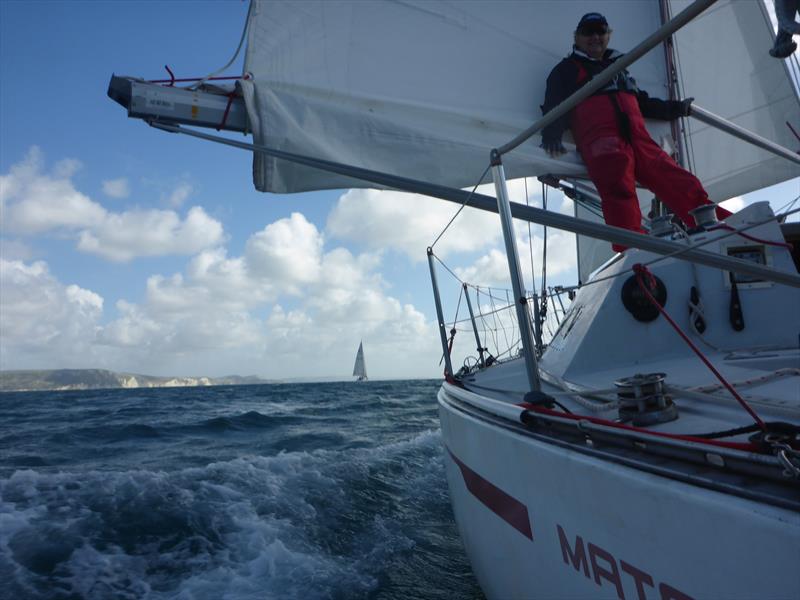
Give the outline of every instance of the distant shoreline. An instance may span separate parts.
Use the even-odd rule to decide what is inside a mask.
[[[102,369],[54,369],[50,370],[16,370],[0,371],[0,392],[33,391],[53,391],[150,388],[191,387],[203,387],[225,385],[252,385],[278,383],[278,381],[265,379],[255,376],[241,376],[235,375],[220,377],[207,377],[203,376],[193,377],[167,377],[118,372]]]
[[[117,389],[196,387],[279,384],[330,383],[353,382],[354,378],[347,376],[332,376],[278,379],[265,379],[254,375],[248,376],[233,375],[218,377],[194,376],[156,376],[112,371],[104,369],[52,369],[48,370],[10,370],[0,371],[0,393],[8,392],[56,391]],[[380,378],[372,381],[385,381]]]

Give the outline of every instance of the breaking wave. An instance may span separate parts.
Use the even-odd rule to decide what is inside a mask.
[[[38,417],[28,431],[19,431],[24,404],[0,396],[0,414],[16,424],[17,453],[6,452],[7,426],[0,426],[0,450],[0,584],[10,598],[114,598],[191,599],[428,598],[481,597],[459,542],[448,501],[435,406],[436,382],[380,382],[358,387],[330,383],[305,386],[267,386],[227,388],[228,405],[221,409],[215,395],[186,390],[181,416],[169,410],[177,392],[128,398],[118,390],[98,396],[96,402],[71,404],[66,412],[95,410],[90,419],[110,421],[108,428],[76,419],[36,445],[35,430],[44,424]],[[52,394],[53,421],[70,421],[59,407],[64,393]],[[330,395],[317,411],[312,396]],[[289,387],[291,400],[284,402],[281,387]],[[36,413],[45,411],[40,393]],[[325,418],[334,412],[344,423]]]

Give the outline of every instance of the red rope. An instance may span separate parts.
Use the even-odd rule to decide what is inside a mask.
[[[741,396],[736,391],[732,386],[713,365],[673,320],[653,296],[645,283],[644,278],[647,277],[647,282],[650,288],[655,287],[655,278],[645,265],[638,263],[633,266],[633,270],[636,275],[639,286],[650,301],[655,306],[668,322],[700,359],[712,372],[722,384],[751,416],[758,425],[762,431],[767,432],[766,425]]]
[[[576,421],[588,421],[597,424],[658,437],[703,444],[751,452],[756,452],[762,450],[759,446],[752,443],[730,442],[700,438],[692,436],[655,431],[596,417],[566,413],[527,403],[521,403],[516,405],[534,412]]]
[[[175,83],[189,82],[200,81],[205,78],[185,78],[177,79],[173,76],[171,79],[153,80],[149,80],[148,83],[165,83],[171,85]],[[230,80],[236,80],[245,79],[248,77],[236,76],[226,76],[224,77],[213,77],[205,79],[207,81]],[[173,73],[167,68],[171,75]]]
[[[789,243],[761,239],[741,231],[736,230],[734,227],[724,223],[718,223],[718,224],[708,228],[709,232],[718,229],[724,229],[730,231],[735,231],[740,236],[749,240],[769,245],[787,248],[791,252],[794,250],[793,246]]]
[[[794,127],[791,125],[789,121],[786,121],[786,124],[791,131],[798,140],[799,142],[800,140],[800,135],[798,135],[797,131],[795,131]],[[800,152],[797,153],[800,154]]]
[[[225,125],[229,114],[230,108],[234,99],[236,96],[236,90],[227,94],[228,99],[224,113],[220,125],[215,130],[220,131]]]

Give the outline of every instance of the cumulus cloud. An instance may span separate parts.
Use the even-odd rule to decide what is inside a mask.
[[[186,182],[183,182],[178,184],[168,196],[167,195],[166,201],[168,205],[174,208],[177,208],[183,205],[183,204],[193,191],[192,185]]]
[[[73,284],[64,285],[51,274],[46,263],[39,261],[31,263],[0,258],[0,328],[3,333],[0,339],[0,369],[16,368],[85,366],[84,361],[95,355],[93,344],[103,310],[104,299],[96,293]]]
[[[34,146],[23,161],[11,167],[8,174],[0,176],[0,207],[3,211],[3,229],[24,236],[55,232],[75,236],[79,250],[95,254],[114,261],[127,261],[140,256],[159,256],[171,254],[190,255],[220,244],[224,238],[223,226],[200,207],[192,207],[183,218],[173,210],[135,210],[120,212],[111,212],[76,189],[71,178],[80,166],[80,162],[70,159],[59,161],[50,172],[46,172],[42,152]],[[114,180],[104,182],[105,193],[120,193],[124,186],[119,182],[126,180]]]
[[[4,217],[4,228],[22,234],[34,234],[56,229],[74,229],[99,226],[107,215],[105,209],[80,192],[76,190],[69,179],[77,167],[76,161],[63,161],[56,166],[51,173],[43,173],[44,163],[40,148],[33,147],[23,161],[11,167],[9,173],[0,177],[0,189],[2,189],[2,205]]]
[[[348,191],[340,197],[328,220],[327,229],[333,237],[359,243],[370,249],[388,249],[404,253],[413,261],[425,260],[426,248],[434,242],[458,209],[459,205],[419,195],[392,191],[358,189]],[[498,215],[466,207],[435,246],[437,255],[444,256],[451,253],[477,251],[493,244],[501,235]]]
[[[8,239],[0,236],[0,256],[8,260],[20,260],[24,261],[29,260],[33,257],[34,253],[30,245],[18,239]]]
[[[247,242],[245,254],[250,271],[259,277],[284,282],[293,292],[297,290],[296,284],[313,282],[318,279],[322,253],[323,239],[319,231],[301,213],[294,213],[287,219],[282,219],[269,225],[260,232],[252,236]]]
[[[378,271],[381,265],[379,253],[353,254],[341,246],[325,251],[323,233],[298,212],[251,235],[241,256],[230,257],[223,248],[205,250],[192,259],[183,273],[149,276],[142,303],[119,302],[117,308],[120,316],[102,329],[97,338],[103,343],[135,353],[142,362],[160,355],[159,368],[179,369],[203,353],[217,352],[215,371],[228,361],[227,372],[255,372],[274,377],[297,377],[313,373],[347,375],[359,340],[363,338],[371,351],[373,365],[390,364],[409,347],[419,352],[392,373],[398,377],[435,373],[436,339],[433,327],[417,309],[386,294],[387,285]]]
[[[192,207],[182,221],[178,214],[172,211],[151,210],[145,211],[130,211],[116,214],[108,213],[101,223],[94,228],[81,231],[78,238],[78,248],[83,251],[96,254],[114,261],[128,261],[139,256],[157,256],[169,254],[190,255],[221,242],[224,238],[222,224],[207,215],[201,207]]]
[[[102,187],[105,194],[110,197],[119,199],[126,198],[130,195],[130,191],[128,181],[126,178],[120,178],[116,179],[108,180],[103,181]]]
[[[505,250],[498,247],[490,250],[465,267],[455,267],[454,271],[462,280],[475,285],[510,287],[509,268]],[[573,275],[577,267],[575,236],[570,233],[549,229],[547,237],[547,275],[560,280],[566,275]],[[517,226],[517,250],[520,262],[520,269],[527,288],[532,289],[531,273],[536,273],[536,286],[540,281],[543,257],[544,241],[540,230],[533,237],[533,270],[531,266],[531,248],[527,234]],[[551,283],[556,279],[550,279]]]

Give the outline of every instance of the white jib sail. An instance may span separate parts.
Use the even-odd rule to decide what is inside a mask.
[[[281,150],[456,187],[474,186],[488,164],[490,149],[505,143],[539,118],[548,72],[571,51],[575,27],[582,14],[598,9],[595,1],[469,2],[430,0],[311,1],[307,2],[256,0],[251,14],[245,69],[253,78],[242,83],[255,143]],[[280,192],[375,186],[256,154],[254,161],[254,182],[258,190]],[[614,29],[612,46],[623,51],[632,48],[661,25],[658,1],[608,0],[601,8]],[[539,147],[539,135],[503,159],[508,178],[548,173],[583,174],[583,163],[574,151],[564,160],[553,161]],[[657,97],[666,95],[666,71],[663,51],[655,49],[630,68],[642,88]],[[657,141],[669,130],[662,122],[650,130]]]
[[[367,375],[364,356],[363,347],[363,341],[359,346],[356,357],[353,370],[353,376],[356,376],[360,379],[366,379]]]
[[[789,149],[797,149],[800,144],[785,123],[789,122],[796,130],[800,125],[800,101],[790,79],[785,61],[772,58],[767,52],[773,43],[774,33],[763,2],[759,0],[720,0],[696,19],[675,34],[679,81],[684,95],[695,97],[698,105],[740,126]],[[687,119],[690,136],[690,149],[695,174],[700,178],[713,200],[720,201],[772,185],[800,175],[798,165],[734,138],[697,120]],[[690,5],[690,0],[670,0],[673,15]]]

